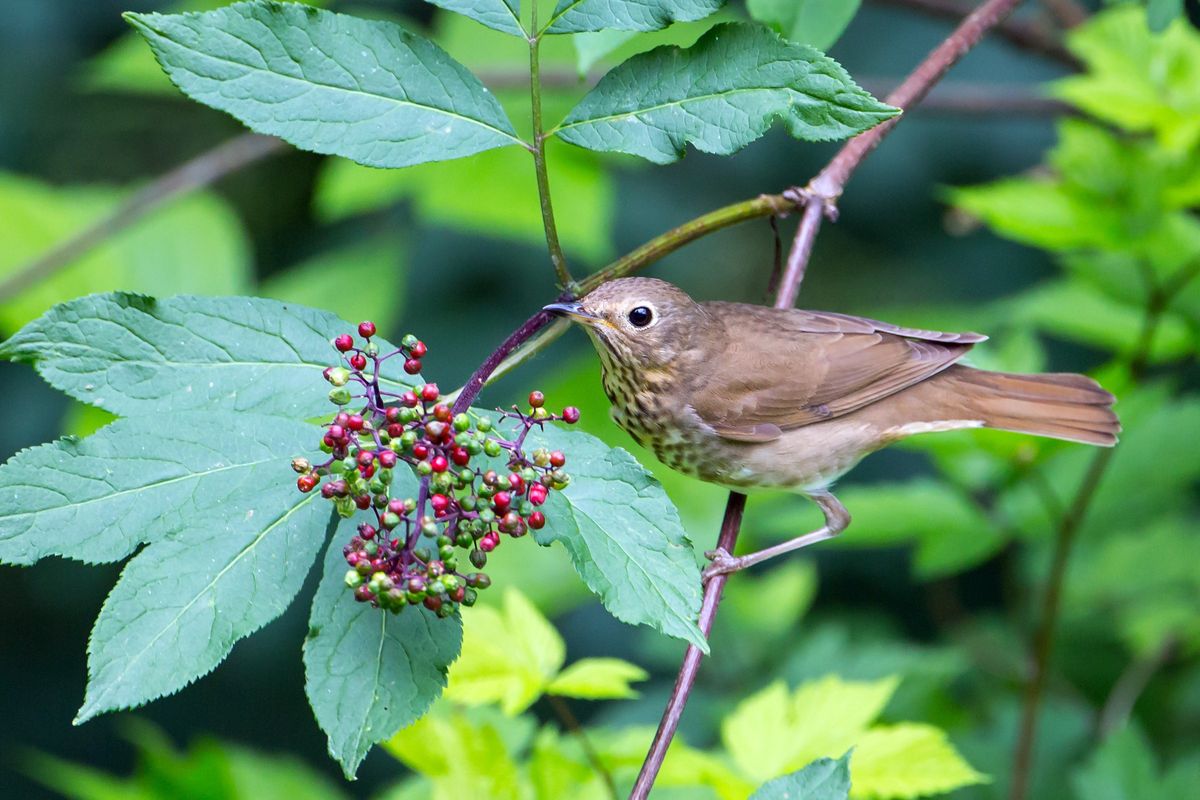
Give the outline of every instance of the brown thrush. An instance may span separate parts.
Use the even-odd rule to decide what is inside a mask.
[[[583,325],[602,359],[604,389],[611,402],[613,419],[667,466],[731,489],[779,488],[810,497],[824,512],[825,527],[762,551],[736,558],[722,550],[712,551],[705,577],[730,572],[837,535],[849,525],[850,515],[830,491],[831,484],[867,454],[913,434],[976,427],[988,427],[1103,446],[1115,445],[1120,426],[1111,406],[1115,398],[1087,376],[1066,373],[1029,375],[984,371],[956,363],[985,335],[918,330],[842,314],[724,302],[697,303],[675,286],[657,279],[629,278],[607,282],[577,302],[545,306]]]

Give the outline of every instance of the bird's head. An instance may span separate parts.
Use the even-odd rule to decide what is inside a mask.
[[[704,309],[679,288],[662,280],[646,278],[622,278],[605,283],[578,301],[550,304],[544,309],[583,325],[602,357],[609,356],[619,364],[635,369],[657,369],[675,365],[688,354],[697,333],[707,328],[710,320]]]

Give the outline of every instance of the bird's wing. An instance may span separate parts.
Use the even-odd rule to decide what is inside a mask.
[[[921,381],[949,367],[985,336],[972,333],[948,333],[912,329],[847,315],[796,310],[775,311],[732,304],[713,303],[729,333],[721,358],[722,370],[709,370],[709,377],[696,386],[691,405],[699,417],[722,437],[738,441],[770,441],[786,430],[844,415]]]

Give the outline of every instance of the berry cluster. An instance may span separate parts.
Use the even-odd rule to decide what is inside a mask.
[[[562,490],[569,482],[564,453],[538,448],[527,454],[523,445],[530,430],[549,421],[578,422],[580,410],[569,406],[556,415],[546,409],[543,393],[535,391],[529,395],[529,410],[501,412],[499,422],[453,411],[432,382],[401,393],[384,391],[379,384],[379,367],[390,358],[402,357],[406,373],[419,374],[427,347],[413,335],[405,336],[397,350],[383,355],[371,340],[377,330],[372,322],[358,325],[362,346],[349,333],[332,340],[346,365],[325,369],[330,401],[341,408],[326,428],[320,446],[329,459],[315,466],[306,458],[293,459],[300,492],[319,491],[346,518],[359,510],[371,512],[373,519],[360,525],[342,551],[350,568],[345,577],[357,600],[398,613],[409,605],[422,604],[442,617],[452,614],[460,605],[474,605],[478,590],[489,587],[490,579],[482,570],[504,534],[516,539],[547,524],[543,506],[552,490]],[[413,469],[420,478],[418,498],[392,497],[393,471],[401,465]],[[478,572],[459,571],[462,555]],[[497,430],[498,424],[513,429],[508,439]],[[345,408],[360,401],[364,404],[356,413]],[[478,463],[489,458],[499,469]]]

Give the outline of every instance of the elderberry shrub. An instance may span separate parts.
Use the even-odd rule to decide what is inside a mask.
[[[325,369],[330,401],[341,408],[326,428],[319,447],[329,458],[316,466],[301,456],[292,461],[300,492],[319,491],[346,518],[361,510],[370,514],[342,550],[350,568],[344,580],[356,599],[397,614],[409,605],[421,604],[445,618],[461,605],[471,606],[492,581],[482,570],[504,534],[516,539],[546,524],[542,509],[550,491],[564,489],[569,483],[564,453],[538,448],[527,454],[524,445],[529,431],[550,421],[578,422],[579,409],[567,406],[558,416],[547,411],[541,391],[529,393],[530,411],[501,411],[499,422],[465,413],[455,414],[432,382],[400,394],[381,389],[378,370],[387,359],[403,357],[406,373],[419,374],[428,348],[412,334],[404,337],[398,350],[383,355],[371,340],[377,328],[366,320],[358,325],[362,348],[350,333],[339,335],[332,342],[345,364]],[[392,496],[393,470],[402,465],[414,470],[421,480],[418,498]],[[502,472],[471,465],[479,456],[505,460]],[[464,572],[460,556],[478,571]],[[512,429],[507,439],[496,426]],[[363,403],[356,412],[348,408]]]

